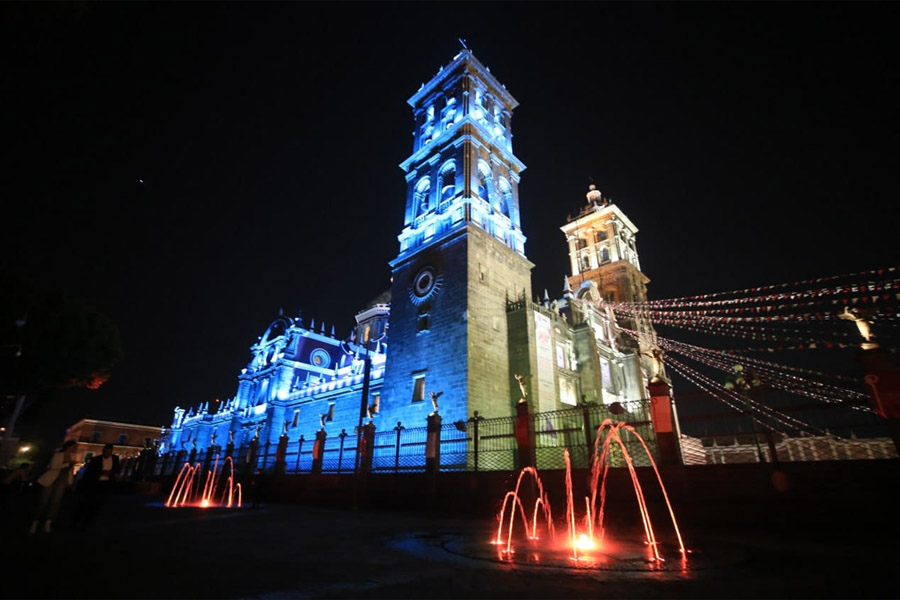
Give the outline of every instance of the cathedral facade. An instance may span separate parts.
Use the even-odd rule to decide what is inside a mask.
[[[571,260],[572,276],[561,277],[561,298],[533,301],[525,234],[521,229],[519,185],[525,166],[513,153],[511,119],[518,102],[470,51],[465,48],[409,99],[415,121],[412,154],[400,165],[406,174],[407,191],[397,257],[392,260],[391,290],[360,308],[351,336],[342,337],[298,316],[279,315],[251,348],[251,360],[238,376],[236,396],[215,407],[175,408],[174,419],[163,440],[162,451],[244,444],[251,440],[274,444],[314,438],[318,431],[354,433],[365,422],[381,429],[425,426],[428,416],[438,412],[447,423],[466,420],[476,413],[487,418],[514,415],[517,402],[526,397],[534,413],[558,410],[584,402],[609,403],[648,399],[647,384],[650,368],[648,349],[622,332],[622,327],[654,335],[648,323],[617,323],[604,301],[645,301],[647,279],[641,271],[635,242],[637,229],[620,209],[591,186],[581,213],[561,227]]]

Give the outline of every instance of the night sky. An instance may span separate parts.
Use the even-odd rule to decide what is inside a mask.
[[[897,3],[466,3],[3,3],[0,7],[4,89],[0,99],[6,155],[1,173],[2,225],[0,268],[75,294],[112,318],[119,327],[127,357],[99,391],[72,392],[48,408],[31,408],[23,426],[56,442],[67,426],[84,417],[168,426],[173,408],[233,397],[251,346],[282,309],[346,336],[359,309],[390,286],[388,261],[397,255],[406,184],[399,164],[411,153],[413,120],[406,100],[458,52],[461,37],[520,103],[512,119],[513,151],[527,166],[520,187],[522,218],[535,295],[559,296],[569,265],[561,225],[582,206],[590,178],[639,226],[638,249],[653,299],[729,290],[898,265],[894,211],[898,149],[898,12]]]

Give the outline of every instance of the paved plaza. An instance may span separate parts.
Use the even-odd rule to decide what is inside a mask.
[[[3,533],[4,598],[603,598],[896,598],[900,592],[897,521],[878,517],[879,506],[864,514],[830,514],[811,506],[812,521],[773,517],[768,525],[684,528],[685,543],[693,553],[685,570],[670,562],[662,571],[631,563],[588,569],[503,563],[489,542],[498,525],[495,517],[450,516],[427,510],[405,512],[263,503],[257,508],[226,509],[164,508],[162,496],[121,492],[112,496],[92,529],[82,533],[65,528],[65,513],[54,533],[29,535],[22,514],[8,514]]]

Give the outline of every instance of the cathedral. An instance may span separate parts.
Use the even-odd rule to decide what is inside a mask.
[[[647,278],[641,271],[636,244],[637,228],[622,211],[591,185],[580,213],[561,227],[571,263],[571,277],[560,274],[561,298],[533,301],[525,232],[521,228],[520,182],[525,166],[513,153],[511,122],[517,100],[468,49],[464,49],[408,99],[414,115],[413,153],[401,164],[407,184],[404,219],[398,235],[399,251],[391,263],[391,289],[360,308],[352,334],[343,339],[312,321],[280,314],[251,348],[251,360],[239,374],[235,396],[210,410],[209,405],[175,409],[174,420],[163,437],[161,451],[207,448],[228,441],[237,445],[310,439],[323,429],[330,435],[357,431],[364,421],[384,431],[395,426],[424,427],[428,416],[439,412],[446,423],[465,421],[475,414],[488,418],[514,416],[517,403],[525,397],[534,412],[555,411],[586,402],[609,404],[648,399],[647,385],[654,364],[647,345],[622,332],[623,328],[647,334],[641,340],[654,338],[649,323],[617,321],[604,302],[645,302]]]

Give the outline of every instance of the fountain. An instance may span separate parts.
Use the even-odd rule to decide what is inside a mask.
[[[532,467],[525,467],[520,473],[514,489],[505,495],[498,518],[499,525],[492,543],[497,548],[497,559],[503,562],[549,566],[571,566],[585,568],[614,568],[664,570],[668,568],[666,555],[676,556],[675,569],[686,570],[689,551],[685,547],[668,495],[656,464],[645,442],[632,426],[607,419],[598,428],[594,447],[588,496],[584,497],[584,515],[579,519],[573,491],[571,462],[568,449],[564,449],[566,506],[565,517],[565,536],[557,536],[549,500],[537,471]],[[607,480],[610,464],[610,452],[613,444],[620,449],[630,476],[640,516],[641,541],[614,540],[609,536],[605,525]],[[673,530],[672,543],[661,542],[652,521],[645,496],[626,445],[621,438],[624,431],[636,438],[648,456],[664,499]],[[530,522],[520,494],[522,482],[527,475],[536,483],[537,491]],[[516,531],[517,514],[522,525],[518,537]],[[538,535],[539,516],[543,524],[542,535]]]
[[[206,480],[201,490],[199,483],[202,468],[199,462],[192,467],[189,462],[185,463],[177,476],[165,505],[167,507],[177,507],[192,506],[204,508],[210,507],[241,508],[242,502],[241,483],[234,484],[234,465],[231,456],[224,458],[221,471],[219,468],[219,459],[217,455],[213,469],[206,474]],[[229,474],[222,488],[221,493],[216,501],[216,494],[219,489],[222,477],[227,465]]]

